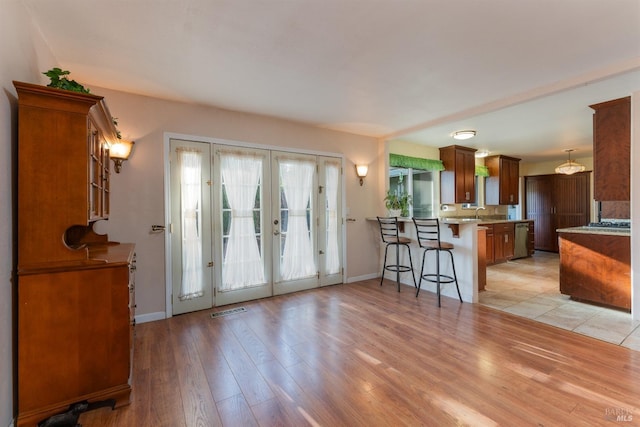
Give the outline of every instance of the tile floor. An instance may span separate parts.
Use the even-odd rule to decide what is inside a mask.
[[[559,293],[558,277],[559,271],[559,259],[558,254],[537,251],[534,256],[487,267],[487,285],[485,291],[479,294],[479,303],[490,307],[595,338],[640,351],[640,322],[632,320],[630,314],[625,312],[570,300],[568,296]]]

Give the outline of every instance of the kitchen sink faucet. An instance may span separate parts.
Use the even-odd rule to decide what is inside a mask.
[[[486,208],[481,206],[482,207],[477,207],[475,210],[475,219],[479,219],[478,211],[481,210],[486,210]]]

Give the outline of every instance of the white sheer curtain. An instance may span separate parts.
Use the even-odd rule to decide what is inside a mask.
[[[338,192],[340,164],[327,162],[325,165],[325,174],[326,180],[325,184],[326,192],[326,216],[327,220],[326,227],[326,236],[325,273],[328,275],[340,272],[340,265],[338,243],[338,214],[337,210],[338,206]]]
[[[290,280],[312,276],[316,274],[312,243],[309,228],[307,224],[307,207],[311,205],[310,200],[315,167],[315,162],[287,159],[279,160],[280,168],[280,180],[288,208],[288,218],[287,229],[283,231],[285,239],[281,265],[281,275],[283,280]]]
[[[223,263],[221,290],[230,290],[243,288],[264,283],[265,281],[263,262],[255,230],[253,211],[257,192],[262,174],[263,159],[252,155],[221,153],[221,172],[228,202],[231,209],[231,222],[227,245]]]
[[[180,176],[181,208],[182,252],[182,277],[179,300],[187,300],[202,296],[204,292],[203,278],[201,221],[202,195],[201,183],[202,165],[202,154],[198,149],[182,148],[177,148],[177,159]]]

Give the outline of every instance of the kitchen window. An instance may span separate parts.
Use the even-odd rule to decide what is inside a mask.
[[[398,194],[407,193],[412,197],[412,203],[409,208],[409,217],[413,216],[423,218],[429,218],[434,217],[434,172],[430,171],[410,168],[391,167],[389,173],[389,189],[393,192],[397,192]]]

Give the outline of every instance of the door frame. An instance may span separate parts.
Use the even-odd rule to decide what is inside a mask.
[[[163,143],[164,185],[164,213],[165,229],[164,238],[165,260],[165,318],[172,318],[172,274],[171,259],[172,255],[171,248],[171,208],[170,203],[171,199],[170,182],[170,139],[176,139],[213,144],[226,145],[232,147],[248,148],[278,151],[286,151],[291,153],[340,158],[344,178],[345,162],[344,154],[340,153],[302,149],[283,146],[269,145],[240,141],[169,132],[164,132]],[[346,190],[345,185],[346,179],[341,179],[341,201],[343,209],[341,213],[342,235],[342,263],[343,267],[342,282],[346,284],[347,270],[346,256],[348,243],[346,237]]]

